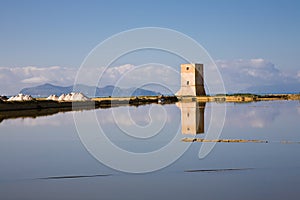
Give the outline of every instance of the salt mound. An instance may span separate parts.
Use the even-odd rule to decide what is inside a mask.
[[[63,100],[66,101],[71,101],[72,95],[72,93],[70,93],[66,95],[65,96]]]
[[[46,99],[49,100],[57,101],[59,97],[55,95],[51,95]]]
[[[65,94],[62,94],[58,99],[58,101],[63,101],[65,97]]]
[[[71,99],[73,101],[84,101],[91,100],[89,98],[85,96],[81,93],[70,93],[72,94]]]
[[[33,99],[30,95],[18,94],[17,96],[13,96],[8,99],[7,101],[32,101]]]
[[[62,94],[59,98],[58,96],[58,101],[87,101],[91,99],[85,96],[81,93],[72,93],[74,92],[67,94]]]

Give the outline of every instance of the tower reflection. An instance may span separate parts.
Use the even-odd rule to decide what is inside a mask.
[[[205,102],[198,102],[194,101],[188,102],[181,101],[183,102],[178,102],[176,103],[177,107],[179,107],[181,111],[181,114],[182,134],[191,134],[193,135],[200,134],[204,133],[204,118]]]

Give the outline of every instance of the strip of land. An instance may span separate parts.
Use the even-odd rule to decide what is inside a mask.
[[[215,139],[209,140],[211,139],[194,138],[183,138],[182,141],[185,142],[210,142],[227,143],[268,143],[268,141],[262,140],[254,140],[238,139]]]
[[[220,94],[219,95],[209,96],[189,97],[190,98],[191,98],[197,101],[204,102],[232,102],[239,103],[248,102],[263,101],[267,101],[286,100],[300,100],[300,94],[268,94],[264,95],[246,94],[223,94],[225,95]],[[188,97],[181,97],[183,98],[178,98],[181,99],[187,99]]]
[[[252,168],[227,168],[225,169],[201,169],[189,170],[185,170],[185,172],[218,172],[233,171],[248,170],[254,169]]]
[[[81,178],[85,178],[98,177],[102,177],[111,176],[111,174],[100,174],[98,175],[80,175],[64,176],[53,176],[49,177],[39,178],[37,179],[46,179],[44,180],[51,179],[70,179]]]
[[[185,142],[198,142],[202,143],[206,142],[223,143],[273,143],[290,144],[300,144],[300,142],[298,141],[285,141],[287,140],[279,141],[274,141],[260,140],[256,140],[238,139],[211,139],[193,138],[183,138],[182,141]]]
[[[93,98],[88,101],[59,101],[47,100],[44,98],[39,98],[29,101],[10,101],[0,100],[0,112],[28,110],[58,109],[73,110],[77,110],[103,108],[107,108],[121,106],[125,106],[129,105],[136,106],[144,105],[153,103],[166,104],[174,103],[178,101],[214,102],[228,102],[243,103],[259,101],[291,100],[300,100],[300,94],[274,94],[264,95],[242,94],[236,94],[232,95],[223,95],[190,97],[186,96],[182,97],[170,96],[150,96],[128,97],[111,97]],[[0,117],[1,119],[1,112]]]
[[[101,108],[104,109],[113,107],[126,106],[138,106],[155,103],[159,103],[166,104],[173,103],[178,101],[176,97],[173,96],[169,97],[139,97],[117,98],[95,98],[90,101],[60,101],[46,100],[45,98],[41,98],[35,99],[31,101],[0,101],[0,124],[3,120],[8,119],[23,118],[28,117],[32,118],[51,115],[58,113],[65,112],[83,110],[89,110]]]
[[[164,103],[162,104],[174,103],[178,101],[177,97],[173,96],[160,97],[158,96],[151,96],[149,97],[144,96],[140,97],[120,97],[94,98],[88,101],[59,101],[47,100],[44,98],[39,98],[29,101],[0,101],[0,111],[9,111],[30,110],[37,109],[37,110],[53,108],[64,108],[81,109],[106,108],[122,106],[127,105],[131,105],[136,106],[154,103]]]

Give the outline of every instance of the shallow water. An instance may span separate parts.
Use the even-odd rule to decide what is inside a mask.
[[[300,142],[300,103],[296,101],[277,101],[275,102],[261,102],[242,104],[220,104],[208,103],[199,107],[188,106],[188,110],[183,111],[179,105],[151,105],[136,107],[130,106],[106,109],[61,113],[49,116],[30,118],[4,119],[0,124],[0,199],[7,199],[255,199],[298,199],[300,193],[298,189],[300,185]],[[121,149],[138,154],[159,151],[173,140],[179,149],[189,147],[178,160],[159,170],[148,173],[126,173],[111,168],[100,162],[92,155],[88,145],[81,142],[80,138],[84,137],[95,131],[90,123],[89,116],[94,116],[109,141]],[[209,128],[214,125],[211,118],[212,107],[226,105],[226,120],[219,139],[250,139],[265,140],[269,143],[217,143],[209,154],[203,159],[198,159],[199,149],[203,144],[198,142],[190,143],[181,142],[181,139],[188,137],[205,138]],[[146,163],[130,162],[124,157],[120,158],[111,152],[102,149],[104,153],[122,169],[123,164],[129,167],[144,165]],[[74,121],[73,114],[78,115],[77,126],[86,126],[88,132],[79,133]],[[165,157],[159,157],[154,161],[149,160],[148,166],[155,164],[162,164]],[[188,128],[190,132],[194,131],[200,133],[196,135],[184,133]],[[103,145],[102,140],[99,145]]]

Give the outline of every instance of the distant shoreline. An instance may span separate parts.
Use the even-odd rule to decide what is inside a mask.
[[[33,100],[29,101],[0,101],[0,111],[9,111],[32,110],[40,110],[52,108],[69,108],[69,110],[82,110],[89,109],[106,108],[122,106],[129,105],[136,106],[154,103],[160,103],[167,104],[176,102],[179,100],[174,96],[168,96],[164,97],[158,96],[141,96],[139,97],[114,97],[96,98],[86,101],[62,101],[46,100],[46,98],[37,98]]]
[[[176,103],[174,102],[181,101],[214,102],[223,103],[221,102],[244,103],[262,101],[290,100],[300,100],[300,94],[274,94],[264,95],[242,94],[234,94],[232,95],[225,95],[203,96],[194,97],[192,96],[150,96],[128,97],[105,97],[93,98],[89,101],[57,101],[47,100],[44,98],[37,98],[31,101],[0,101],[0,112],[5,111],[35,110],[39,110],[53,108],[70,108],[67,110],[105,108],[129,105],[137,106],[142,105],[154,103],[165,104]]]
[[[179,101],[184,102],[202,102],[233,103],[246,103],[262,101],[268,101],[285,100],[289,101],[294,100],[300,100],[300,94],[296,94],[292,95],[288,94],[275,95],[266,95],[262,96],[254,95],[242,94],[240,95],[220,95],[210,96],[194,97],[158,96],[150,96],[128,97],[104,97],[94,98],[89,101],[73,101],[75,102],[67,101],[60,101],[46,100],[46,98],[38,98],[31,101],[4,101],[0,100],[0,124],[3,120],[8,119],[23,118],[28,117],[35,118],[35,117],[51,115],[62,112],[67,112],[81,110],[91,110],[100,108],[104,109],[107,108],[123,106],[140,106],[150,104],[171,104],[175,103]]]
[[[262,95],[250,94],[246,94],[240,93],[242,94],[221,94],[210,96],[189,97],[177,97],[180,99],[186,99],[191,98],[197,101],[202,102],[224,102],[243,103],[261,101],[268,101],[287,100],[300,100],[300,94],[270,94]]]

